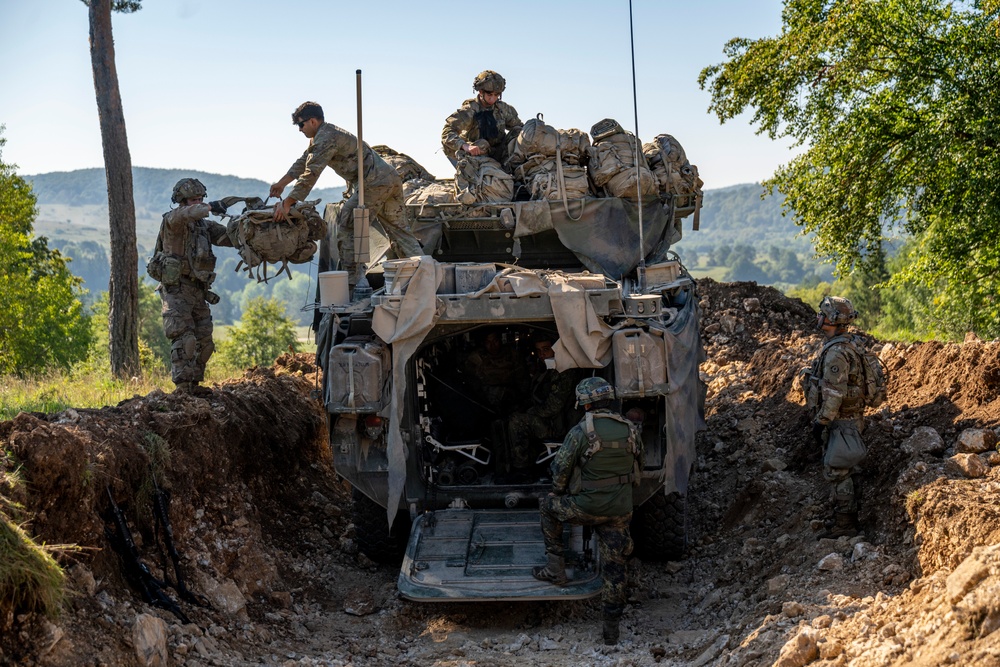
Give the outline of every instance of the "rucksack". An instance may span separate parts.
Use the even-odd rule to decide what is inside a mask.
[[[847,346],[859,357],[861,372],[860,385],[863,401],[866,407],[876,408],[882,405],[887,397],[887,388],[889,380],[889,372],[878,356],[867,347],[860,336],[837,336],[826,343],[823,347],[817,361],[818,368],[822,369],[822,360],[828,350],[835,345],[843,343]]]
[[[638,196],[657,195],[657,185],[642,153],[636,154],[636,138],[630,133],[623,131],[598,138],[591,147],[588,168],[592,182],[596,187],[605,189],[610,196],[634,199]]]
[[[862,359],[862,370],[863,374],[862,391],[866,406],[874,408],[881,406],[887,398],[887,388],[889,380],[889,374],[888,370],[879,357],[867,347],[857,350]]]
[[[668,134],[661,134],[656,136],[652,142],[643,145],[642,150],[653,173],[656,178],[660,192],[667,194],[680,195],[691,194],[700,192],[703,183],[699,177],[697,167],[690,164],[683,148],[675,138]]]
[[[504,171],[499,162],[487,156],[472,156],[466,155],[457,160],[455,185],[457,201],[464,204],[510,202],[513,196],[513,176]]]
[[[327,232],[327,222],[317,212],[315,206],[319,200],[308,202],[298,202],[291,207],[285,220],[278,222],[273,221],[273,206],[251,209],[248,201],[248,208],[228,222],[227,233],[242,259],[235,270],[245,269],[249,277],[256,277],[259,282],[268,282],[267,263],[282,264],[275,275],[285,272],[292,279],[287,263],[299,264],[308,262],[317,250],[317,241],[325,237]]]
[[[411,180],[418,179],[433,181],[434,177],[421,165],[408,155],[400,153],[385,145],[377,145],[371,147],[374,152],[384,159],[384,161],[394,168],[404,183]]]
[[[590,144],[589,135],[578,129],[560,130],[543,122],[540,116],[526,121],[517,137],[515,147],[509,161],[511,167],[523,165],[535,158],[538,163],[560,155],[563,163],[571,165],[582,165],[587,161]],[[528,166],[525,171],[530,172],[532,167]]]

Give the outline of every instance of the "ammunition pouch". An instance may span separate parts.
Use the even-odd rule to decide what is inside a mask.
[[[163,266],[162,261],[164,256],[162,252],[157,252],[147,261],[146,270],[147,274],[156,282],[162,282],[162,276]]]
[[[162,257],[161,263],[161,275],[160,280],[161,284],[168,286],[174,286],[179,284],[183,271],[183,262],[182,258],[164,253],[162,253],[158,256]]]
[[[220,299],[219,295],[209,290],[205,290],[205,301],[211,305],[219,303]]]

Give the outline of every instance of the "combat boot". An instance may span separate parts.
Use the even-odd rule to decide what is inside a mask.
[[[605,645],[614,645],[618,643],[620,635],[620,622],[622,615],[623,609],[615,606],[611,607],[605,606],[603,612],[603,623],[602,636]]]
[[[853,537],[857,535],[861,532],[858,520],[858,516],[857,512],[846,512],[836,511],[833,522],[827,525],[827,529],[818,535],[816,539],[836,539],[840,537]]]
[[[549,553],[548,556],[548,561],[545,566],[533,567],[532,572],[533,576],[539,580],[549,582],[557,586],[563,586],[567,584],[568,580],[565,570],[565,561],[563,556],[559,556]]]
[[[178,382],[173,393],[178,394],[191,394],[195,383],[189,382]]]

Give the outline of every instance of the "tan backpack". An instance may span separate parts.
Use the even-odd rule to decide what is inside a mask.
[[[697,167],[690,164],[682,147],[673,136],[666,134],[661,134],[656,136],[652,142],[643,145],[643,153],[646,158],[651,169],[656,178],[659,191],[665,194],[679,195],[696,194],[700,192],[703,183],[699,176]]]
[[[513,197],[513,176],[505,171],[497,161],[487,156],[472,156],[459,152],[460,157],[456,165],[455,192],[456,199],[462,204],[510,202]]]
[[[246,210],[241,214],[230,219],[227,226],[227,234],[242,258],[235,271],[245,268],[249,277],[256,277],[258,282],[268,282],[267,263],[282,263],[275,276],[284,272],[292,279],[287,263],[299,264],[308,262],[317,250],[317,241],[325,237],[327,232],[327,222],[317,212],[315,206],[319,200],[308,202],[298,202],[290,209],[286,220],[277,223],[273,219],[274,206]],[[238,198],[226,198],[224,201]]]
[[[537,118],[529,119],[523,126],[517,138],[514,150],[509,162],[513,168],[535,160],[536,164],[550,158],[554,158],[559,153],[564,164],[575,165],[582,165],[587,162],[590,143],[589,136],[583,131],[576,129],[560,130],[544,123],[540,114]],[[531,172],[530,166],[525,170]]]
[[[604,189],[609,196],[634,199],[638,196],[656,195],[657,191],[656,182],[642,153],[636,154],[637,142],[635,136],[625,130],[616,122],[610,119],[604,119],[592,128],[595,143],[591,146],[588,167],[590,177],[595,187]]]
[[[428,181],[434,181],[434,176],[412,158],[405,154],[400,153],[385,145],[372,146],[372,150],[381,157],[386,162],[395,169],[404,183],[414,179],[422,179]]]

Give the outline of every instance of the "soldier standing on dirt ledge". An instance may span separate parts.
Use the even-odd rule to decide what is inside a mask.
[[[859,534],[857,489],[853,475],[854,469],[868,454],[861,436],[864,424],[863,361],[847,327],[858,315],[849,299],[828,295],[822,300],[817,317],[817,328],[821,329],[827,340],[811,367],[803,370],[806,380],[807,408],[813,412],[813,431],[823,446],[823,476],[833,487],[834,517],[820,537],[853,536]]]
[[[198,385],[204,378],[206,364],[214,351],[212,316],[209,305],[218,303],[220,297],[209,290],[215,278],[216,259],[211,245],[233,247],[225,226],[206,218],[209,213],[220,215],[227,210],[220,202],[204,202],[207,191],[201,182],[193,178],[186,178],[176,182],[170,200],[179,206],[164,214],[153,256],[147,266],[147,273],[161,284],[158,288],[163,305],[162,316],[165,335],[171,342],[171,358],[172,380],[176,386],[176,392],[203,395],[211,394],[211,389]]]
[[[626,600],[626,581],[625,558],[631,553],[633,544],[628,531],[633,509],[632,487],[639,484],[639,476],[644,464],[642,444],[636,426],[611,409],[615,395],[613,387],[603,378],[585,378],[576,387],[577,406],[587,411],[582,421],[570,430],[551,464],[553,491],[540,499],[541,523],[548,561],[546,565],[532,569],[534,578],[561,586],[568,584],[563,547],[563,523],[593,526],[598,538],[603,576],[602,602],[603,640],[608,645],[618,644],[619,626]]]

